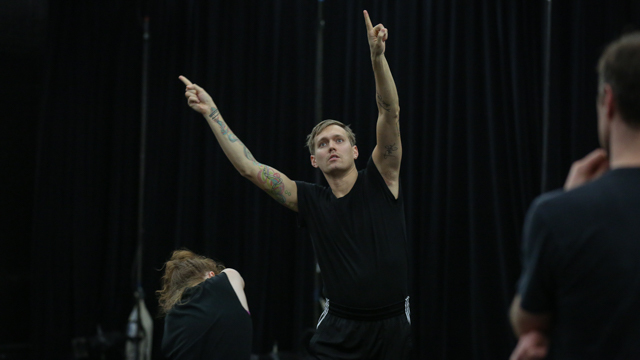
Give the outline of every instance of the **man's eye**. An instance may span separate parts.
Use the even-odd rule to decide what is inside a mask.
[[[343,142],[343,139],[337,139],[336,143],[337,142],[339,143]]]
[[[324,143],[321,143],[317,146],[320,147],[324,147],[326,143],[322,142]]]

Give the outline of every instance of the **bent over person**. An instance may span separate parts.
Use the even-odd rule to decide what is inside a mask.
[[[252,343],[252,324],[244,289],[244,282],[240,274],[235,269],[229,269],[209,258],[204,257],[187,250],[176,250],[169,261],[164,264],[164,274],[162,278],[162,289],[157,291],[161,315],[166,315],[162,346],[162,351],[167,358],[173,360],[250,360]]]
[[[358,171],[354,163],[359,155],[354,133],[347,125],[335,120],[326,120],[316,125],[307,138],[312,166],[321,170],[330,187],[324,187],[300,181],[293,181],[272,167],[258,162],[247,148],[230,129],[210,96],[200,87],[181,76],[184,83],[189,106],[205,117],[224,152],[239,173],[272,196],[276,201],[299,214],[300,223],[308,228],[324,280],[324,293],[327,298],[325,310],[319,319],[316,333],[311,340],[310,348],[317,359],[408,359],[412,348],[408,288],[408,252],[402,196],[399,178],[402,149],[399,126],[399,107],[396,87],[384,54],[388,31],[382,24],[372,26],[368,13],[363,11],[370,48],[371,60],[375,78],[378,115],[376,126],[377,143],[365,169]]]

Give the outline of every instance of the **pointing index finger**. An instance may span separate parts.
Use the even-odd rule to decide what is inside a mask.
[[[179,79],[187,86],[192,85],[192,83],[185,77],[181,75],[180,74]]]
[[[368,32],[371,31],[371,30],[373,27],[368,14],[367,10],[364,10],[363,12],[365,20],[366,27]]]

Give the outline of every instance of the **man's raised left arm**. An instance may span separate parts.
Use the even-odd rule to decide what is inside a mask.
[[[389,31],[381,23],[373,27],[367,11],[365,10],[364,15],[371,55],[372,65],[375,77],[376,89],[376,101],[378,109],[378,115],[376,127],[376,133],[377,143],[372,156],[374,162],[394,196],[397,197],[399,192],[399,175],[402,153],[402,148],[399,124],[399,105],[397,89],[387,61],[384,54]]]

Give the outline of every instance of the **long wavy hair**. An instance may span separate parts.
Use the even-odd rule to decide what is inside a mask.
[[[212,271],[217,275],[225,269],[224,265],[204,256],[198,255],[187,249],[174,250],[171,257],[163,266],[164,272],[161,281],[163,289],[155,291],[159,301],[160,317],[164,316],[177,304],[181,304],[181,299],[183,294],[186,289],[194,286],[204,281],[206,274]]]

